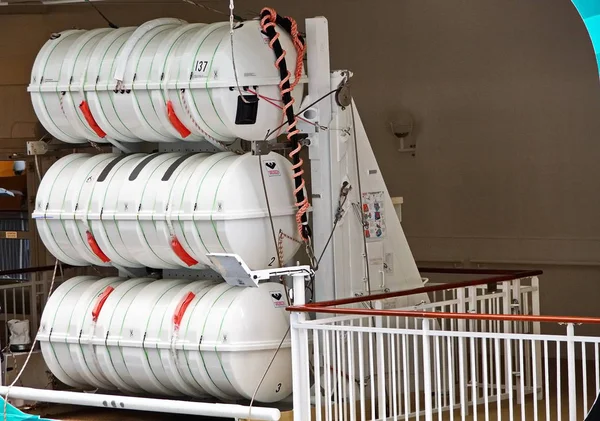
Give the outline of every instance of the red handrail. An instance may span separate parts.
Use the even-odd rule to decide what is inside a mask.
[[[540,270],[523,271],[519,270],[432,268],[419,268],[420,273],[430,273],[468,275],[494,275],[488,277],[468,281],[454,282],[443,285],[428,286],[406,290],[380,294],[311,303],[300,306],[288,306],[287,311],[346,315],[403,317],[437,319],[451,319],[519,322],[561,323],[566,324],[600,324],[600,318],[590,317],[559,316],[487,314],[442,312],[411,310],[383,310],[368,308],[339,308],[335,306],[361,303],[406,296],[422,293],[437,292],[460,288],[506,282],[519,279],[535,277],[544,273]]]
[[[391,310],[384,310],[357,308],[323,308],[306,305],[304,306],[293,306],[287,307],[287,311],[302,312],[308,312],[351,315],[376,316],[407,317],[413,318],[446,319],[481,320],[492,321],[535,322],[564,323],[567,324],[600,324],[600,318],[586,317],[560,316],[513,315],[464,313],[433,312],[427,311]]]
[[[519,274],[525,272],[521,269],[512,270],[508,269],[493,269],[471,268],[451,268],[429,267],[419,267],[418,270],[421,273],[453,274],[464,275],[504,275]]]
[[[307,307],[316,308],[329,307],[341,305],[354,304],[378,300],[400,297],[424,293],[444,291],[452,289],[462,288],[510,281],[518,279],[534,277],[540,275],[544,272],[540,270],[521,271],[509,270],[502,271],[474,269],[470,270],[456,269],[435,269],[431,268],[420,272],[425,273],[443,273],[466,274],[493,274],[494,276],[468,281],[454,282],[444,285],[427,286],[400,291],[356,297],[318,302],[306,304]]]

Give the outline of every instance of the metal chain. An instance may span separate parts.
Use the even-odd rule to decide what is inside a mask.
[[[312,241],[312,237],[309,236],[308,241],[305,242],[305,249],[307,254],[310,261],[310,265],[313,270],[316,271],[318,270],[319,263],[315,255]]]
[[[286,238],[296,243],[301,244],[303,242],[285,233],[280,229],[279,232],[280,239],[285,238]]]
[[[303,242],[285,233],[280,229],[279,231],[278,242],[278,255],[280,267],[283,267],[284,264],[283,241],[284,238],[294,242],[301,245],[303,244]]]
[[[284,235],[282,231],[280,229],[278,238],[277,251],[279,267],[283,267],[284,263],[283,245],[283,241]]]
[[[283,267],[284,263],[283,240],[285,238],[290,240],[298,244],[302,244],[304,243],[300,241],[285,233],[280,229],[279,231],[278,240],[277,251],[278,255],[279,267]]]

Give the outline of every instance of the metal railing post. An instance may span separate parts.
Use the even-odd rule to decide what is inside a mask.
[[[524,404],[523,399],[524,388],[523,385],[525,373],[520,363],[522,356],[522,350],[519,346],[519,341],[514,341],[513,355],[514,355],[513,375],[515,382],[515,387],[517,391],[517,404],[522,406]],[[522,309],[521,279],[516,279],[510,282],[511,290],[511,309],[510,314],[522,315]],[[512,324],[512,333],[521,334],[525,332],[524,326],[524,322],[518,322],[518,321]]]
[[[459,392],[461,407],[461,414],[465,416],[469,414],[469,405],[466,404],[468,391],[467,389],[468,369],[466,364],[464,364],[465,354],[465,338],[456,338],[458,342],[459,368]],[[458,313],[467,313],[466,304],[466,299],[465,288],[460,288],[457,290],[458,308]],[[467,330],[467,321],[462,319],[458,320],[458,330],[464,332]]]
[[[532,311],[533,315],[540,315],[540,305],[539,282],[539,278],[536,276],[531,278],[531,286],[533,287],[532,296]],[[538,379],[542,379],[542,353],[540,352],[536,357],[535,363],[536,377]],[[541,334],[541,322],[533,322],[533,334],[537,335]],[[542,400],[542,386],[540,381],[540,386],[538,386],[538,400]]]
[[[513,390],[512,389],[512,378],[513,374],[510,368],[512,365],[512,361],[509,361],[510,356],[508,348],[512,346],[512,342],[510,340],[506,340],[506,349],[504,357],[504,367],[505,371],[504,386],[505,392],[508,393],[510,398],[512,399]],[[512,300],[512,286],[508,283],[503,285],[502,290],[502,313],[506,315],[512,314],[512,306],[511,308]],[[510,321],[503,321],[502,333],[512,333],[512,326]]]
[[[567,323],[567,347],[568,369],[568,397],[569,401],[568,405],[569,409],[569,421],[577,421],[577,411],[576,398],[577,394],[576,383],[575,348],[574,333],[574,323]],[[587,379],[583,379],[585,382]]]
[[[305,320],[305,313],[297,312],[291,312],[290,316],[292,353],[293,395],[294,421],[306,421],[311,419],[310,412],[310,390],[308,378],[306,378],[306,368],[309,362],[306,350],[308,349],[308,338],[307,331],[300,327],[301,322]],[[293,282],[293,302],[295,306],[305,305],[305,279],[304,274],[296,274],[292,276]]]
[[[385,358],[384,335],[383,333],[376,333],[376,345],[377,359],[377,383],[378,409],[379,407],[378,419],[386,419],[386,396],[385,379],[386,381],[385,372]],[[375,328],[383,328],[383,320],[382,316],[375,316]],[[374,301],[374,310],[383,310],[383,305],[381,301]]]
[[[432,393],[431,374],[432,370],[431,366],[430,331],[430,319],[423,319],[422,324],[423,337],[422,341],[423,345],[423,369],[424,387],[425,409],[425,421],[433,421]]]

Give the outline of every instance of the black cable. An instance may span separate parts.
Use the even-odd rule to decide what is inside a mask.
[[[338,221],[336,220],[333,225],[332,229],[325,245],[323,250],[320,255],[317,261],[317,264],[321,264],[320,263],[329,245],[334,233],[338,223]]]
[[[348,195],[351,189],[351,187],[347,181],[342,184],[338,198],[338,204],[334,218],[334,223],[332,229],[324,247],[317,261],[317,266],[319,265],[330,243],[338,223],[341,219],[344,213],[343,207],[347,200]]]
[[[277,40],[277,33],[274,26],[269,26],[263,33],[268,37],[275,55],[275,59],[283,58],[279,63],[279,70],[283,93],[282,97],[287,121],[290,126],[294,123],[296,117],[294,113],[293,106],[285,107],[292,103],[291,88],[288,76],[288,70],[284,50],[278,38]],[[296,191],[296,199],[297,203],[303,203],[305,200],[304,191],[301,187],[303,181],[302,177],[294,177],[294,183]],[[306,212],[301,216],[302,228],[302,235],[304,239],[309,239],[312,235],[310,227],[308,224],[308,218]],[[291,21],[278,15],[275,18],[276,24],[284,28],[287,32],[291,34]],[[293,150],[297,148],[300,140],[298,133],[294,133],[290,138]],[[293,155],[292,162],[294,166],[300,163],[300,153]],[[271,16],[269,9],[264,9],[261,15],[261,19]],[[304,42],[301,37],[300,42]]]
[[[280,254],[279,251],[279,247],[276,234],[275,233],[275,228],[269,199],[264,176],[262,165],[262,156],[258,154],[259,160],[259,171],[260,171],[263,188],[269,217],[273,239],[279,265],[283,268],[284,262],[279,259]],[[286,298],[288,305],[291,305],[291,301],[289,295],[288,289],[284,282],[284,278],[282,276],[280,279],[284,287]]]
[[[276,350],[264,373],[253,394],[250,402],[249,409],[249,413],[248,418],[252,417],[251,412],[256,396],[273,363],[284,342],[286,338],[290,332],[290,328],[289,326],[286,332]]]
[[[335,214],[334,219],[334,223],[328,238],[324,247],[318,259],[316,259],[315,271],[317,270],[323,257],[325,252],[328,248],[335,232],[338,223],[341,219],[344,213],[343,207],[347,200],[348,195],[351,188],[348,182],[344,182],[341,187],[338,199],[338,205]],[[313,273],[307,287],[311,292],[311,301],[314,295],[314,282],[315,278]]]
[[[202,8],[206,10],[214,13],[221,14],[229,17],[229,13],[213,8],[201,3],[198,3],[192,0],[181,0],[185,3],[187,3],[197,7]],[[238,15],[233,14],[233,16],[236,21],[240,22],[244,22],[246,19]],[[252,17],[258,15],[258,13],[252,13]]]
[[[86,0],[95,10],[107,23],[109,26],[110,27],[114,29],[118,29],[119,27],[109,20],[97,7],[91,0]]]

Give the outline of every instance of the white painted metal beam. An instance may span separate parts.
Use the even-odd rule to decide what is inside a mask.
[[[232,404],[193,402],[176,400],[156,399],[85,393],[63,391],[45,390],[21,387],[11,387],[9,398],[53,403],[130,410],[190,415],[230,418],[248,418],[253,420],[278,421],[282,415],[277,408],[251,407]],[[0,386],[0,395],[4,397],[9,393],[9,387]]]

